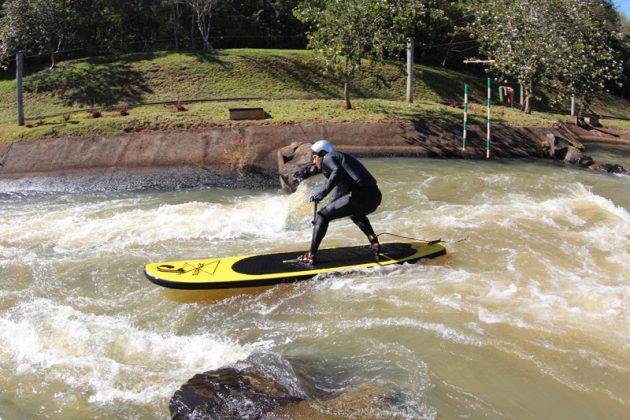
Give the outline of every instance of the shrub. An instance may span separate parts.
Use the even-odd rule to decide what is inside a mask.
[[[252,149],[248,145],[245,139],[242,135],[240,135],[230,142],[226,147],[225,152],[227,165],[232,169],[237,171],[242,174],[252,167],[255,159],[255,156]]]

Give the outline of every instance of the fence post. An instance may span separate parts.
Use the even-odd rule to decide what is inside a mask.
[[[576,99],[575,95],[572,95],[571,98],[571,117],[574,117],[576,114]]]
[[[414,89],[414,75],[413,71],[414,63],[414,38],[411,37],[407,39],[407,82],[406,103],[413,103]]]
[[[19,51],[16,55],[16,87],[17,103],[18,125],[22,127],[25,123],[23,104],[23,88],[22,84],[23,62],[23,53]]]

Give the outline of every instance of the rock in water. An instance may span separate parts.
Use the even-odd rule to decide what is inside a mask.
[[[172,397],[169,406],[172,419],[218,419],[223,418],[256,419],[263,417],[266,413],[280,406],[300,401],[304,399],[290,395],[287,389],[281,385],[257,373],[228,367],[196,375],[183,385]]]
[[[304,179],[303,170],[307,167],[311,165],[311,143],[299,143],[295,142],[290,145],[278,150],[278,169],[280,177],[280,182],[283,189],[289,192],[295,192],[300,182]]]

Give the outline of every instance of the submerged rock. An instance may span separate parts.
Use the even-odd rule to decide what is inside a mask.
[[[327,400],[309,400],[278,407],[268,414],[268,419],[320,419],[325,420],[354,418],[359,419],[386,419],[407,418],[411,416],[405,409],[405,398],[401,393],[381,385],[369,383],[347,391],[334,398]]]
[[[253,371],[245,371],[234,368],[228,367],[195,375],[174,394],[169,404],[171,415],[174,419],[213,419],[224,418],[257,419],[279,406],[302,401],[300,397],[292,396],[284,386]]]
[[[624,167],[618,164],[612,164],[599,162],[595,162],[589,166],[590,169],[611,174],[628,174]]]
[[[591,157],[584,154],[584,146],[576,141],[569,140],[563,137],[548,132],[546,147],[550,157],[556,160],[561,160],[565,162],[575,164],[597,171],[612,174],[629,174],[622,165],[594,161]]]
[[[435,410],[430,407],[416,404],[417,398],[410,398],[393,385],[378,381],[357,382],[355,374],[348,376],[351,369],[347,363],[329,360],[288,358],[268,353],[257,353],[231,366],[195,375],[174,394],[170,402],[170,414],[175,419],[220,419],[227,418],[250,419],[331,419],[362,418],[379,419],[431,417]]]

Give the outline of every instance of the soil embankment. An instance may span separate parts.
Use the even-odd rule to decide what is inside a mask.
[[[83,176],[91,183],[98,175],[122,178],[127,175],[167,173],[170,181],[181,175],[193,184],[245,187],[278,185],[277,151],[294,142],[312,142],[323,138],[330,139],[337,149],[365,157],[392,156],[481,159],[486,157],[486,137],[485,126],[470,126],[466,150],[462,150],[462,128],[430,123],[402,123],[351,123],[231,126],[195,130],[164,132],[142,132],[110,137],[93,136],[76,138],[57,138],[0,145],[0,179]],[[492,158],[550,158],[548,140],[550,135],[578,138],[583,135],[611,138],[616,137],[586,131],[576,128],[504,127],[492,127],[490,150]],[[133,187],[142,188],[142,181]]]

